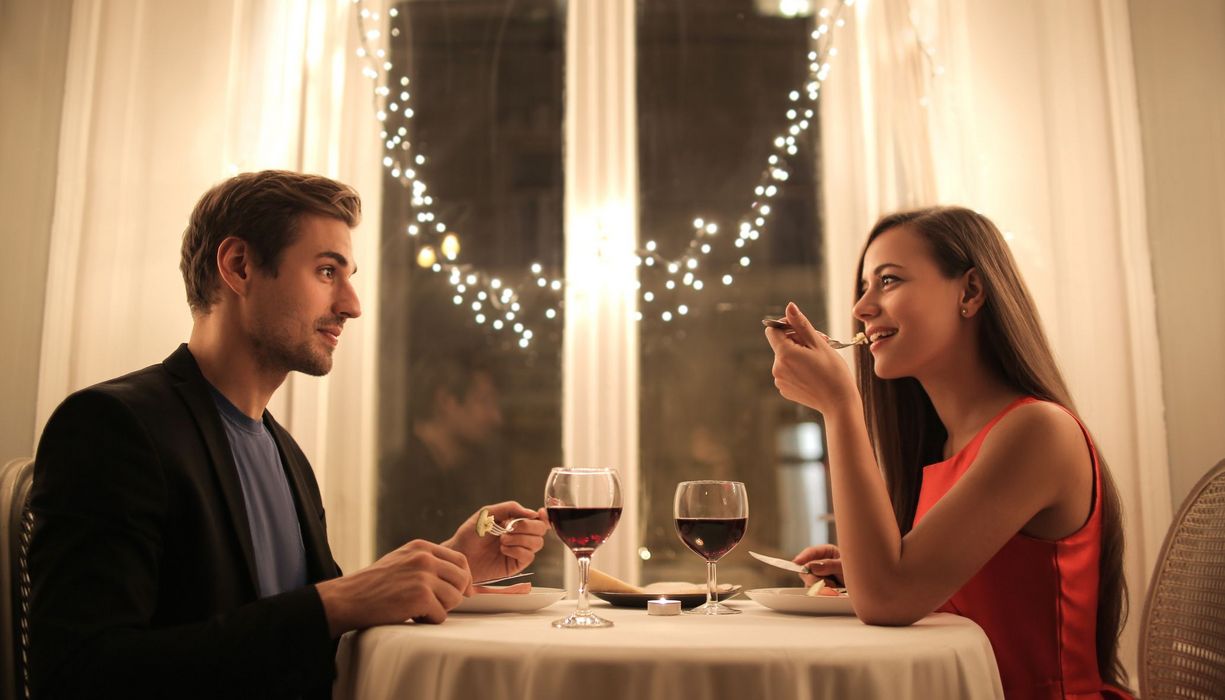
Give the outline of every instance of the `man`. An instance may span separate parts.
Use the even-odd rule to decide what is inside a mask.
[[[450,354],[424,357],[413,364],[410,407],[413,421],[407,448],[384,459],[379,490],[379,549],[384,552],[402,543],[407,533],[426,538],[449,536],[448,525],[478,506],[507,492],[508,481],[497,461],[497,450],[503,419],[497,387],[491,367],[475,354]]]
[[[336,640],[345,631],[411,619],[437,623],[473,589],[472,580],[515,573],[532,561],[547,528],[539,514],[510,502],[491,507],[497,518],[531,517],[510,536],[477,538],[472,517],[441,545],[413,540],[357,573],[341,576],[328,548],[322,502],[310,465],[293,439],[264,408],[290,371],[326,375],[346,322],[359,316],[350,233],[360,217],[360,201],[353,189],[322,177],[269,171],[237,176],[211,189],[197,204],[184,235],[181,265],[194,322],[190,340],[162,363],[78,392],[65,400],[48,422],[38,447],[32,498],[35,526],[29,556],[31,575],[31,680],[36,697],[150,696],[167,697],[329,697]]]

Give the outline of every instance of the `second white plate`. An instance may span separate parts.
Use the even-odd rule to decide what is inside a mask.
[[[806,596],[806,588],[767,588],[747,590],[746,594],[750,599],[764,606],[780,612],[815,615],[855,615],[848,597],[822,596]]]
[[[566,593],[564,589],[541,587],[533,587],[530,592],[519,594],[478,594],[465,599],[449,612],[456,613],[478,613],[531,612],[542,609],[562,599]]]

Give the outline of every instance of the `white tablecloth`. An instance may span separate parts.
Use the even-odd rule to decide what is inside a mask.
[[[574,610],[574,600],[565,600],[531,614],[452,614],[444,624],[385,626],[347,635],[341,641],[335,697],[344,700],[399,698],[450,700],[508,700],[565,698],[580,700],[671,698],[743,700],[757,698],[808,700],[818,698],[958,699],[1003,698],[999,675],[989,642],[980,628],[966,618],[935,613],[911,627],[894,628],[866,626],[853,617],[821,617],[780,614],[747,600],[734,604],[745,612],[732,617],[648,616],[645,611],[593,605],[596,613],[616,623],[612,628],[588,630],[556,630],[548,623]]]

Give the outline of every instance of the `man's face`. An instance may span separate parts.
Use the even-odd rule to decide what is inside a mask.
[[[350,279],[357,269],[353,261],[350,230],[342,220],[306,214],[300,219],[297,240],[283,251],[276,276],[270,276],[255,268],[252,275],[246,324],[259,364],[264,368],[277,371],[297,371],[316,376],[326,375],[332,367],[332,353],[337,346],[345,320],[361,315],[360,304]]]

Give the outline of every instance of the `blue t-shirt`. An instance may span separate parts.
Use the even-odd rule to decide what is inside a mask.
[[[305,550],[295,505],[275,441],[264,422],[249,418],[210,384],[215,403],[220,413],[232,450],[246,506],[261,597],[266,597],[305,586],[307,582]]]

